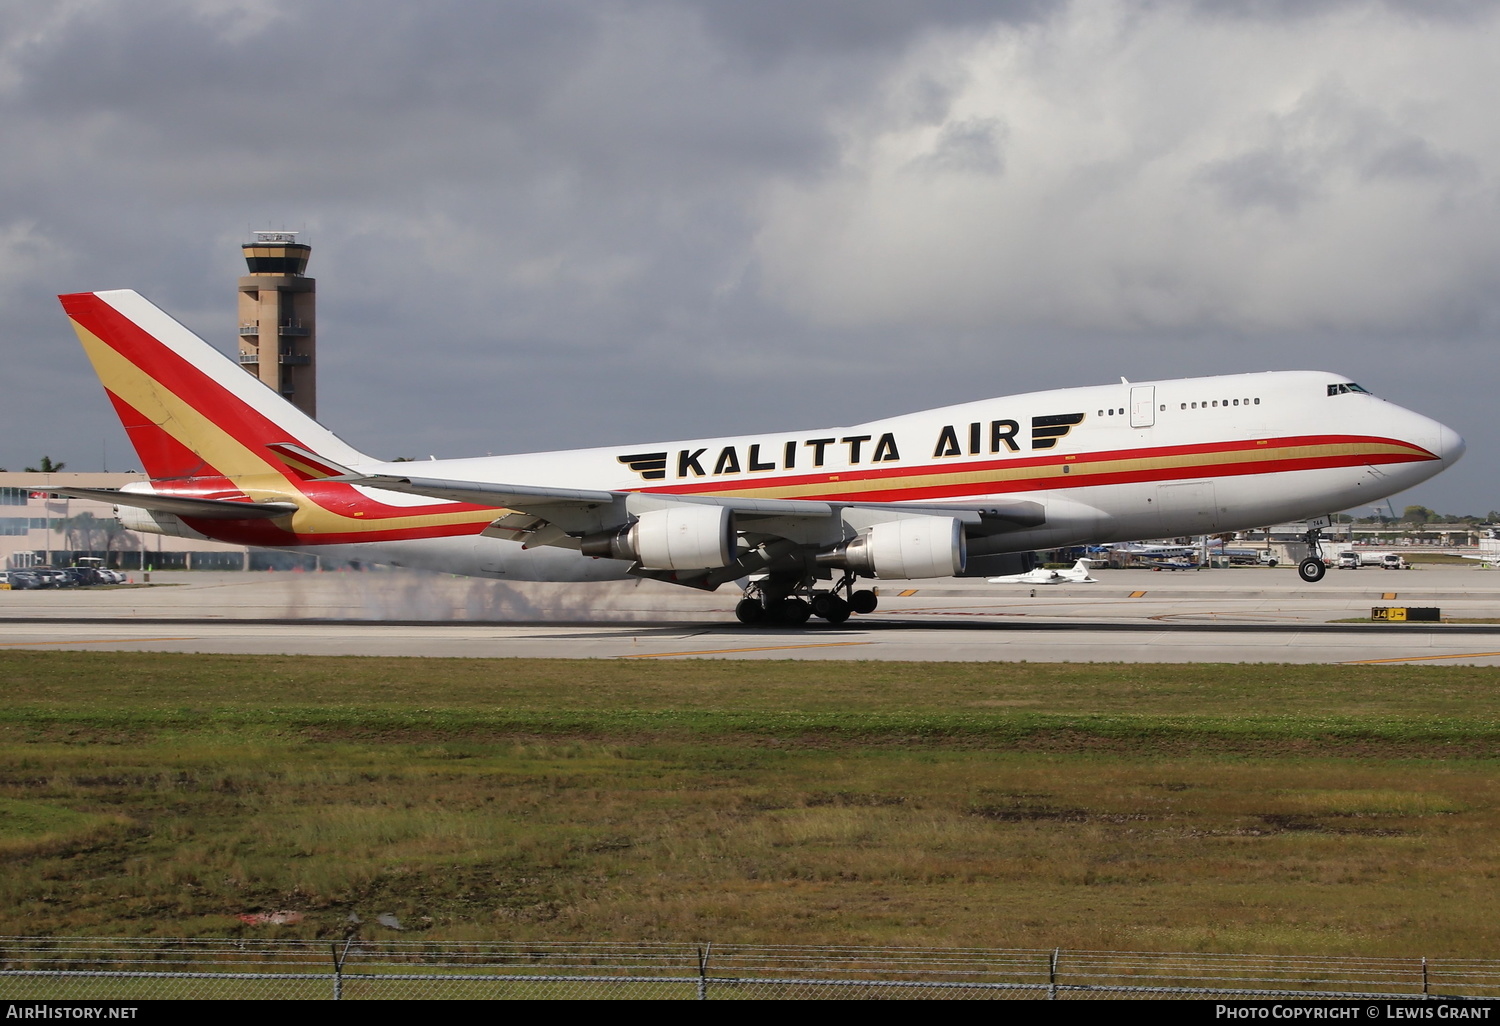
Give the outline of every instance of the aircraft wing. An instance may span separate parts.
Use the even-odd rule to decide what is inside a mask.
[[[493,505],[521,511],[540,510],[544,507],[582,507],[610,505],[633,496],[657,501],[662,505],[683,503],[730,506],[739,514],[777,516],[831,516],[834,508],[827,502],[799,500],[732,499],[713,496],[668,496],[642,492],[623,492],[531,486],[484,482],[455,481],[386,475],[360,476],[355,482],[363,486],[457,500],[482,505]]]
[[[776,536],[799,537],[807,535],[808,521],[835,521],[843,510],[864,510],[878,518],[920,515],[947,515],[960,519],[970,536],[985,536],[1039,525],[1047,521],[1042,504],[1026,500],[951,504],[897,504],[670,494],[641,491],[608,491],[438,479],[386,474],[365,475],[352,472],[335,478],[368,487],[505,508],[513,512],[496,520],[485,533],[533,545],[550,544],[575,547],[579,535],[612,528],[643,512],[683,505],[706,505],[730,508],[747,532]]]
[[[149,511],[205,519],[222,520],[265,519],[286,516],[296,512],[299,507],[292,502],[253,502],[167,496],[116,490],[72,487],[57,487],[48,485],[44,489],[49,493],[145,509]]]

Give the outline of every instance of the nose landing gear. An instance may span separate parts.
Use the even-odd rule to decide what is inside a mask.
[[[1314,527],[1306,532],[1305,539],[1310,555],[1299,564],[1298,573],[1302,580],[1309,583],[1315,583],[1321,580],[1326,572],[1326,565],[1323,560],[1320,539],[1321,528]]]

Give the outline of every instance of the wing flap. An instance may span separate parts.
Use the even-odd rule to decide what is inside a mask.
[[[362,475],[350,474],[333,480],[346,480],[362,486],[460,501],[477,505],[528,511],[535,507],[562,505],[609,505],[622,493],[582,489],[570,489],[483,482],[434,479],[389,475]]]

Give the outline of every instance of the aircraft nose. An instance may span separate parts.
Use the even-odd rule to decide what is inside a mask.
[[[1435,452],[1444,463],[1450,464],[1458,460],[1466,450],[1466,442],[1455,430],[1440,424]]]

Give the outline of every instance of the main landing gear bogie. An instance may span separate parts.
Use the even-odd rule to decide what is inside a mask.
[[[853,578],[845,578],[831,590],[814,592],[806,585],[803,595],[789,594],[779,597],[769,594],[765,583],[754,585],[735,607],[736,619],[748,626],[801,626],[814,616],[834,625],[843,624],[853,613],[864,614],[873,613],[878,606],[878,597],[872,589],[852,590]]]

